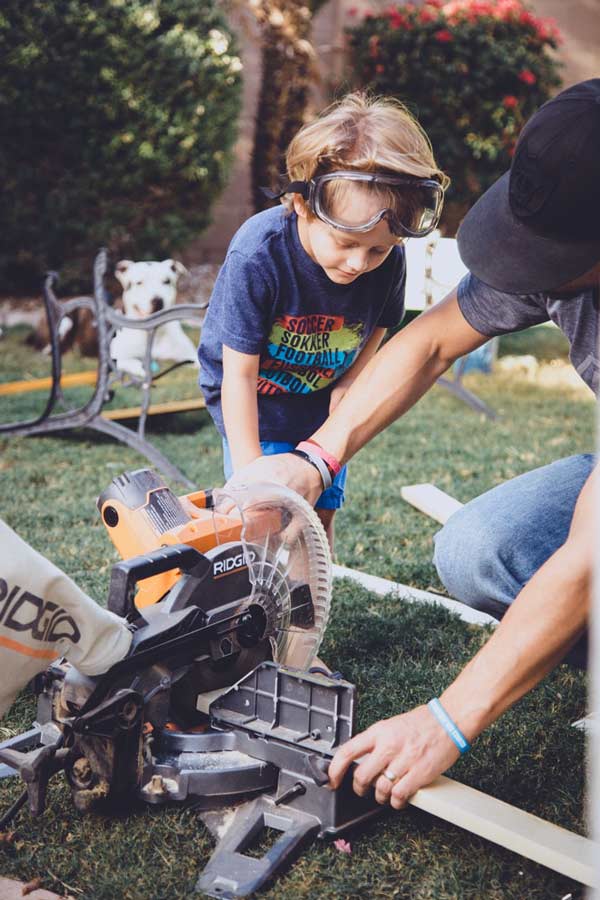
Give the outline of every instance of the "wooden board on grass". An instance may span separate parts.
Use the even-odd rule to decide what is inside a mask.
[[[594,860],[600,852],[600,847],[595,842],[546,821],[536,816],[444,776],[440,776],[430,785],[419,790],[409,801],[411,805],[441,818],[588,886],[594,886]]]
[[[463,507],[462,503],[430,483],[425,483],[401,487],[401,494],[402,498],[420,511],[444,525],[452,514]]]
[[[205,401],[201,398],[179,401],[168,401],[151,405],[148,410],[148,415],[158,415],[196,410],[205,408]],[[107,410],[102,412],[102,417],[111,420],[117,420],[139,418],[141,411],[141,406],[131,407]]]

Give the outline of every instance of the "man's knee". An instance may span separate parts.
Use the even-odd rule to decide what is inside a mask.
[[[520,589],[505,566],[506,557],[505,546],[510,537],[482,516],[475,505],[467,504],[464,508],[454,513],[443,528],[434,537],[434,562],[440,578],[450,596],[468,605],[486,612],[500,619]]]

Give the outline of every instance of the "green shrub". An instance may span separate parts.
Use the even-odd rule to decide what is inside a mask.
[[[46,268],[61,268],[67,277],[61,282],[75,288],[84,276],[88,283],[94,251],[103,243],[118,257],[150,258],[169,256],[208,224],[210,207],[226,180],[239,109],[241,64],[216,0],[99,0],[91,3],[79,0],[5,0],[0,8],[0,174],[4,193],[0,218],[0,269],[3,290],[32,288]]]
[[[518,134],[527,119],[559,86],[558,64],[551,51],[557,47],[560,38],[552,21],[536,18],[520,0],[458,0],[444,4],[436,0],[428,0],[419,8],[411,4],[389,7],[384,12],[367,13],[361,22],[348,29],[349,48],[355,82],[378,93],[399,97],[415,113],[431,139],[438,163],[453,180],[447,199],[468,206],[508,168]]]

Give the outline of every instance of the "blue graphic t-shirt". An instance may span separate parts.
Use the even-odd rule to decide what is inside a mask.
[[[220,401],[222,377],[222,344],[238,352],[260,356],[257,386],[260,440],[297,442],[309,436],[327,419],[332,386],[350,367],[376,327],[393,327],[401,321],[404,311],[405,262],[403,249],[395,246],[382,265],[345,286],[334,283],[304,249],[299,239],[296,215],[278,206],[251,217],[234,236],[214,287],[203,328],[198,355],[201,366],[200,383],[209,410],[221,434],[225,435]]]

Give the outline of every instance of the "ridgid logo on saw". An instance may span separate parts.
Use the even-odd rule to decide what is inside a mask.
[[[76,644],[80,639],[81,635],[75,620],[61,607],[51,601],[46,601],[30,592],[22,589],[18,584],[10,587],[4,579],[0,578],[0,625],[15,632],[23,633],[28,632],[33,640],[44,642],[54,642],[65,638]]]
[[[213,577],[217,577],[229,574],[242,568],[246,567],[256,559],[256,555],[254,551],[240,552],[228,557],[221,559],[215,561],[213,565]]]

